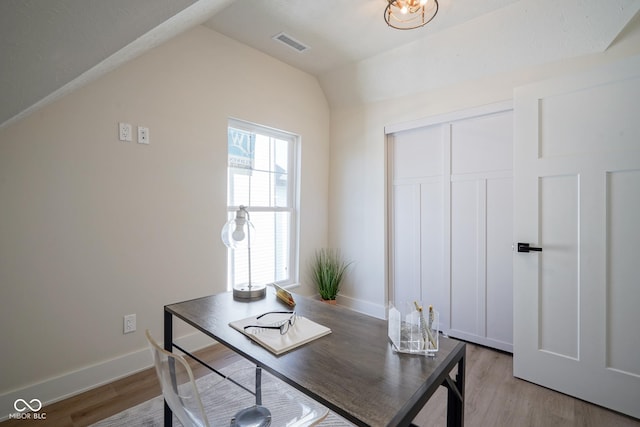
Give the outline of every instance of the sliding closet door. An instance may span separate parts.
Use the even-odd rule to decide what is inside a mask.
[[[448,183],[444,177],[444,160],[448,155],[448,128],[438,125],[403,132],[389,137],[389,153],[391,157],[391,180],[390,191],[391,195],[390,228],[393,239],[390,249],[390,281],[397,285],[391,287],[390,298],[391,302],[397,305],[408,303],[418,300],[426,304],[432,304],[440,313],[443,328],[448,328],[449,306],[449,287],[446,275],[448,270],[447,224],[444,206],[448,204]]]
[[[512,351],[512,210],[513,200],[512,159],[512,112],[496,114],[458,121],[451,123],[451,316],[450,335],[508,351]]]
[[[503,109],[497,112],[470,115],[388,134],[390,185],[390,301],[396,304],[419,299],[426,304],[432,304],[440,313],[441,329],[450,335],[508,351],[512,351],[512,216],[513,194],[512,169],[512,111]]]

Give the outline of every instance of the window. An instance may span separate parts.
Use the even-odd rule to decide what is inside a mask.
[[[228,127],[228,184],[227,193],[228,219],[232,218],[239,206],[245,205],[255,229],[251,235],[251,280],[253,284],[266,284],[275,282],[282,285],[294,283],[297,278],[297,257],[296,170],[297,137],[291,134],[236,120],[230,120]],[[248,250],[228,250],[228,288],[249,283]]]

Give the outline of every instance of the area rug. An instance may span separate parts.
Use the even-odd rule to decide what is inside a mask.
[[[150,426],[163,426],[164,401],[161,395],[150,400],[91,425],[91,427]],[[326,411],[326,409],[303,394],[263,370],[262,379],[264,405],[268,407],[274,415],[273,426],[280,424],[278,417],[287,419],[289,408],[281,407],[272,408],[273,404],[276,400],[275,396],[284,394],[293,398],[297,402],[310,407],[317,406]],[[229,415],[215,411],[221,406],[215,388],[219,385],[220,377],[215,374],[209,374],[197,380],[202,400],[210,422],[211,426],[229,426]],[[222,370],[226,374],[233,372],[232,377],[241,382],[251,383],[252,379],[253,369],[246,369],[252,365],[245,361],[239,361]],[[225,388],[225,402],[231,399],[234,403],[245,402],[249,406],[254,402],[253,397],[237,386]],[[324,427],[352,426],[353,425],[330,410],[328,414],[318,425]],[[178,421],[174,416],[174,425],[181,426]]]

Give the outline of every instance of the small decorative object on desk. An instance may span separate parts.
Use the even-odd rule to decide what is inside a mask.
[[[409,303],[404,303],[397,307],[390,305],[389,309],[388,332],[388,336],[392,343],[394,351],[402,353],[414,353],[435,356],[438,350],[439,342],[438,330],[439,326],[439,313],[434,310],[432,306],[425,307],[416,301]]]
[[[291,293],[285,289],[279,286],[275,283],[272,284],[275,290],[275,294],[277,298],[278,298],[289,306],[294,307],[296,303],[295,302]]]

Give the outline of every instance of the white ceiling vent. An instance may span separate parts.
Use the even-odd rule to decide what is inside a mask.
[[[311,48],[310,47],[295,39],[289,35],[283,32],[282,32],[274,36],[273,35],[273,39],[282,43],[293,49],[298,52],[301,53]]]

